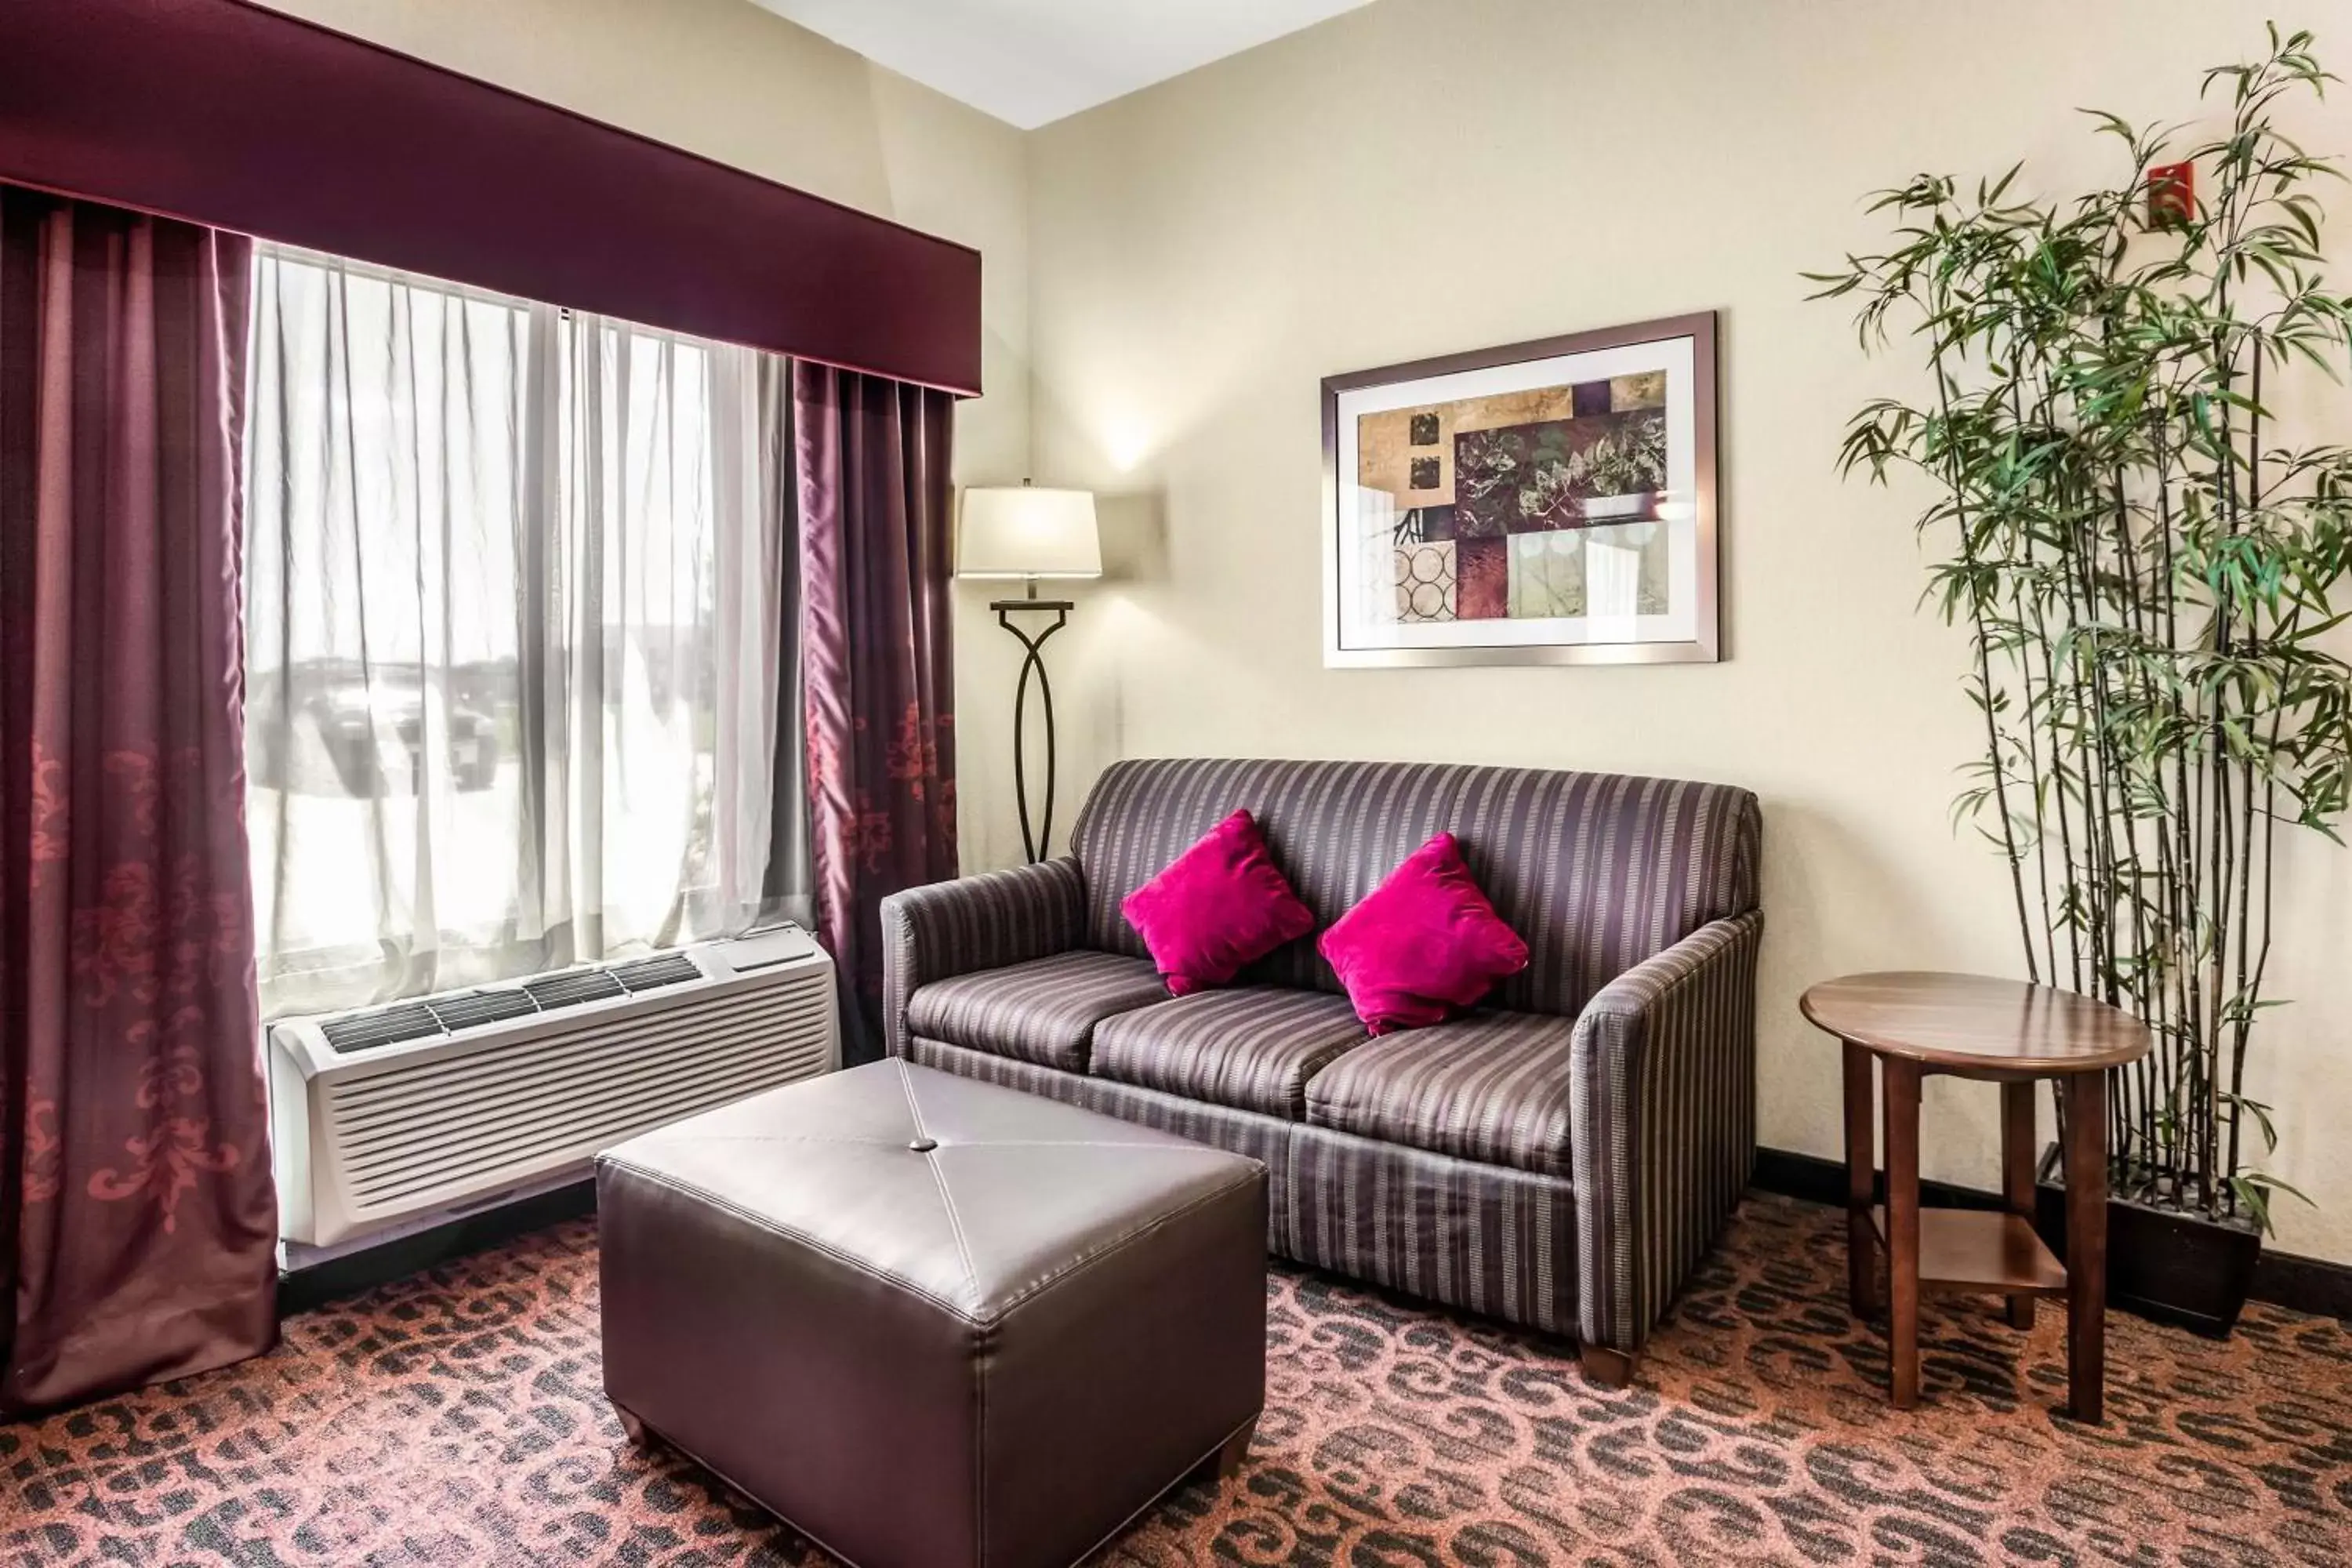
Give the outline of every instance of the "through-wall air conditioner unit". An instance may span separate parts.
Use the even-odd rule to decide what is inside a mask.
[[[347,1249],[585,1174],[596,1152],[641,1131],[840,1065],[833,962],[804,931],[790,927],[612,964],[583,965],[524,980],[342,1013],[278,1020],[268,1031],[274,1160],[289,1263]]]

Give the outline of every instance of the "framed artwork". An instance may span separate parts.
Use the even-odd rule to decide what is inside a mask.
[[[1719,656],[1716,482],[1716,321],[1709,312],[1355,373],[1324,381],[1325,665],[1337,667],[1715,661]]]

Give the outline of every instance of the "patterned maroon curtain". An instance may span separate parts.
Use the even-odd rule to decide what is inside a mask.
[[[241,237],[0,186],[0,1413],[47,1406],[216,1366],[266,1349],[275,1334],[275,1216],[252,963],[252,918],[243,797],[238,472],[250,245]]]
[[[794,363],[792,409],[803,580],[803,661],[818,933],[840,966],[846,1059],[867,1060],[879,1055],[879,902],[897,889],[955,877],[958,869],[952,723],[950,455],[952,398],[947,394],[805,363]]]

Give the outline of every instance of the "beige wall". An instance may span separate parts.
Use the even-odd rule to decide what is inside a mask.
[[[1842,971],[1913,965],[2012,971],[2017,962],[2000,864],[1946,825],[1957,766],[1975,754],[1958,638],[1914,608],[1924,577],[1905,499],[1840,483],[1832,467],[1843,418],[1894,374],[1864,363],[1837,309],[1805,303],[1799,276],[1879,237],[1861,197],[1918,169],[1996,170],[2021,154],[2058,190],[2095,167],[2076,104],[2110,105],[2138,120],[2187,112],[2202,67],[2258,48],[2264,9],[2199,0],[1884,5],[1883,0],[1381,0],[1374,6],[1043,131],[1032,141],[1032,315],[1039,479],[1103,488],[1108,544],[1123,573],[1087,594],[1059,659],[1077,784],[1114,756],[1177,753],[1427,757],[1643,772],[1741,782],[1766,802],[1769,934],[1762,979],[1762,1139],[1824,1155],[1840,1147],[1834,1052],[1794,1011],[1806,983]],[[1723,506],[1729,660],[1711,668],[1327,671],[1318,661],[1318,380],[1333,372],[1708,308],[1723,311]],[[2283,1173],[2320,1199],[2319,1212],[2285,1206],[2284,1246],[2352,1259],[2352,852],[2299,844],[2287,867],[2276,992],[2299,1005],[2273,1017],[2256,1086],[2279,1108]],[[1990,1185],[1997,1130],[1990,1091],[1938,1083],[1927,1113],[1929,1173]],[[2352,5],[2279,5],[2322,29],[2338,69],[2352,70]],[[2306,128],[2315,146],[2352,153],[2352,119],[2341,100]]]
[[[960,483],[1015,481],[1026,472],[1029,441],[1027,153],[1024,133],[895,74],[742,0],[267,0],[282,10],[979,249],[983,253],[984,396],[959,405],[957,467]],[[962,792],[967,844],[981,864],[1017,858],[1018,839],[987,782],[1008,779],[1003,726],[963,725],[963,773],[979,784]],[[984,593],[959,591],[959,711],[990,718],[1005,701],[1015,666],[984,609]]]

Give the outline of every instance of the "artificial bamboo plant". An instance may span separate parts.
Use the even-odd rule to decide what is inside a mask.
[[[1812,278],[1821,297],[1853,300],[1865,353],[1905,341],[1924,350],[1929,376],[1923,401],[1874,400],[1849,424],[1842,466],[1883,483],[1900,469],[1926,475],[1935,498],[1917,522],[1939,550],[1927,597],[1970,637],[1969,694],[1983,721],[1984,748],[1954,809],[2007,859],[2029,975],[2123,1005],[2152,1026],[2156,1051],[2112,1086],[2110,1142],[2116,1195],[2267,1230],[2273,1193],[2293,1190],[2260,1167],[2276,1140],[2268,1109],[2246,1094],[2249,1047],[2279,1000],[2268,994],[2282,825],[2337,838],[2352,763],[2352,680],[2334,601],[2352,563],[2352,451],[2336,445],[2279,445],[2277,426],[2330,384],[2352,342],[2352,299],[2329,292],[2322,275],[2320,183],[2341,177],[2279,131],[2281,106],[2326,90],[2310,34],[2272,30],[2266,58],[2207,72],[2205,98],[2227,100],[2227,126],[2179,153],[2184,132],[2091,114],[2122,155],[2119,183],[2065,204],[2018,196],[2019,169],[1966,191],[1952,178],[1922,175],[1873,204],[1897,224],[1895,247]],[[2186,159],[2194,194],[2161,167]]]

